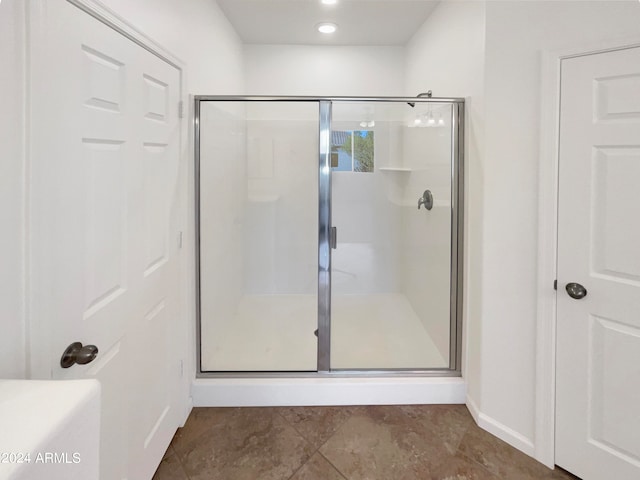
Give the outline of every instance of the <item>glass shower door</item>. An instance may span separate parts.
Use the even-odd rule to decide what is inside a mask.
[[[317,371],[317,359],[318,271],[318,180],[319,102],[229,101],[200,101],[199,144],[200,148],[197,174],[199,229],[199,296],[200,322],[199,341],[202,372],[243,372]]]
[[[451,306],[455,305],[454,278],[456,250],[456,220],[453,214],[456,200],[454,168],[454,111],[451,103],[445,103],[367,102],[334,101],[332,108],[331,137],[331,197],[332,225],[336,230],[337,241],[332,251],[331,300],[331,370],[416,370],[449,368],[452,360],[452,342],[456,340]]]

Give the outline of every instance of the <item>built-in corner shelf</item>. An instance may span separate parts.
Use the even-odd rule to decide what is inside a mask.
[[[388,172],[411,172],[412,170],[411,168],[401,167],[382,167],[378,168],[379,171]]]

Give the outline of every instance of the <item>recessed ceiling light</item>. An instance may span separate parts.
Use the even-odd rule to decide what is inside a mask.
[[[337,3],[337,0],[321,0],[321,3],[327,5],[332,5]]]
[[[322,33],[328,34],[333,33],[337,30],[337,25],[332,23],[322,23],[317,25],[317,30]]]

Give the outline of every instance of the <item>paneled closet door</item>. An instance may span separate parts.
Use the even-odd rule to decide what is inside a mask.
[[[101,385],[101,420],[100,479],[150,479],[184,415],[180,403],[181,352],[179,302],[181,287],[178,258],[176,194],[182,188],[179,183],[180,121],[177,114],[180,95],[180,71],[82,10],[64,0],[33,3],[32,17],[31,125],[32,129],[31,206],[31,290],[34,351],[33,366],[36,374],[57,379],[97,378]],[[97,346],[98,354],[90,363],[63,368],[59,362],[65,349],[74,342]]]
[[[640,47],[562,60],[560,152],[557,329],[557,378],[556,463],[585,480],[612,478],[619,480],[640,479],[640,248],[640,125]]]

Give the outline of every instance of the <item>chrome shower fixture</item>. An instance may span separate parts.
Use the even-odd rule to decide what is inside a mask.
[[[422,98],[424,97],[428,98],[432,98],[432,90],[428,90],[428,91],[423,93],[419,93],[416,97],[417,98]],[[415,102],[408,102],[408,106],[409,104],[412,108],[415,107]]]

